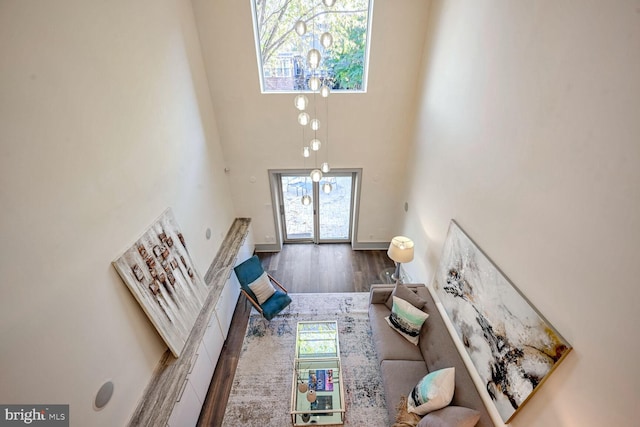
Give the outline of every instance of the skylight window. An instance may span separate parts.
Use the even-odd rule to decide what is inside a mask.
[[[366,92],[370,26],[373,0],[251,0],[252,6],[261,89],[263,93],[309,91],[309,81],[316,77],[333,91]],[[314,64],[317,58],[309,58],[308,52],[315,49],[319,52],[320,59],[319,64]]]

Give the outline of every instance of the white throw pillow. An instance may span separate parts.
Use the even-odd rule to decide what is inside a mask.
[[[425,312],[416,308],[410,303],[398,297],[393,296],[393,303],[391,315],[384,318],[390,327],[395,330],[414,345],[418,345],[419,341],[419,336],[422,326],[429,315]]]
[[[424,415],[430,412],[446,407],[452,400],[455,389],[455,368],[451,367],[432,372],[421,379],[411,392],[407,400],[407,411],[413,413],[420,415]]]
[[[247,285],[255,295],[258,300],[258,303],[261,305],[271,297],[276,291],[270,281],[266,272],[265,272],[254,281]]]

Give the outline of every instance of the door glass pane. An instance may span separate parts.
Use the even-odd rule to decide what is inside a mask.
[[[347,176],[327,176],[320,182],[319,197],[319,236],[320,240],[348,240],[350,237],[350,222],[352,202],[352,175]],[[330,192],[325,193],[325,183],[331,186]]]
[[[312,182],[308,176],[281,176],[281,182],[284,210],[285,240],[308,240],[313,239],[314,235],[313,206],[313,202],[305,206],[302,202],[302,198],[305,194],[312,198]]]

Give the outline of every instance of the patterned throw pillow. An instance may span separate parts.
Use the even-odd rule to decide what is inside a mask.
[[[425,312],[418,309],[408,302],[393,295],[393,304],[391,314],[385,318],[390,327],[394,329],[410,342],[415,345],[418,345],[420,331],[423,324],[429,315]]]
[[[266,301],[275,293],[275,289],[271,283],[266,272],[265,272],[251,283],[248,286],[255,295],[258,300],[258,304],[262,305]]]
[[[408,412],[424,415],[428,413],[445,407],[451,402],[455,389],[455,368],[451,367],[432,372],[423,377],[417,385],[413,389],[408,397],[407,408]]]

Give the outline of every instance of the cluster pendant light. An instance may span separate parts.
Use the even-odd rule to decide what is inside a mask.
[[[320,38],[320,42],[324,48],[328,49],[333,43],[333,36],[328,32],[326,32],[322,34]]]
[[[310,148],[314,151],[319,151],[321,147],[321,142],[319,139],[315,138],[311,140],[310,144]]]
[[[309,102],[308,98],[305,95],[301,94],[295,97],[294,102],[296,109],[303,111],[306,109]]]
[[[328,161],[328,100],[325,101],[326,107],[326,138],[325,143],[327,153],[326,160],[318,167],[318,154],[323,144],[316,134],[321,128],[321,121],[316,117],[316,93],[320,93],[321,97],[327,99],[331,92],[330,83],[320,77],[322,68],[323,53],[321,49],[329,49],[334,43],[333,35],[325,30],[317,39],[315,32],[315,19],[316,15],[314,6],[312,26],[312,35],[307,39],[312,41],[306,55],[306,65],[310,74],[308,81],[308,88],[313,94],[313,118],[307,111],[310,104],[309,98],[303,94],[296,95],[294,99],[295,108],[299,111],[297,121],[303,128],[302,136],[303,140],[302,155],[305,160],[305,169],[307,159],[314,153],[315,165],[309,176],[313,182],[320,182],[325,174],[331,170]],[[295,32],[301,37],[308,33],[307,22],[301,17],[294,25]],[[314,134],[308,145],[304,144],[304,128],[309,125]],[[321,184],[322,192],[329,194],[332,190],[332,186],[328,181]],[[305,192],[301,201],[303,205],[308,206],[312,201],[311,196]],[[336,0],[321,0],[325,7],[329,8],[335,5]]]
[[[317,49],[313,48],[308,52],[307,56],[307,60],[310,68],[314,70],[318,68],[320,64],[321,58],[320,50],[319,52]]]
[[[303,20],[298,20],[295,25],[295,29],[296,33],[300,36],[302,36],[306,33],[307,29],[306,24]]]

